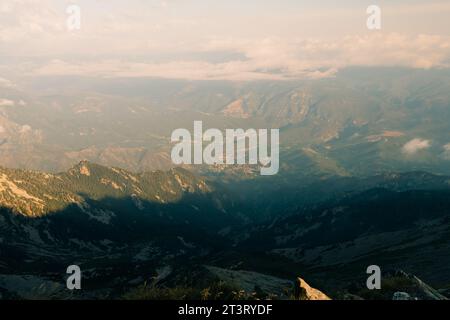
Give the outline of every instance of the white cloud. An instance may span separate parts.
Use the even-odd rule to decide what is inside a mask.
[[[9,106],[14,106],[15,104],[15,102],[11,100],[7,99],[0,99],[0,107]]]
[[[0,77],[0,88],[14,88],[15,86],[15,84],[9,80],[4,78]]]
[[[275,7],[270,2],[258,4],[238,4],[234,1],[213,4],[206,12],[203,1],[127,1],[126,5],[118,1],[77,1],[82,10],[82,23],[80,32],[71,33],[66,30],[65,4],[55,0],[3,0],[0,9],[0,55],[26,57],[27,62],[19,67],[10,64],[11,74],[66,75],[76,74],[112,77],[119,76],[142,76],[172,78],[248,80],[263,79],[316,78],[333,76],[337,70],[350,66],[397,66],[418,68],[449,67],[450,55],[450,38],[445,27],[450,6],[448,2],[432,0],[423,5],[406,0],[400,4],[383,4],[383,13],[386,18],[382,32],[368,32],[365,26],[365,8],[357,6],[351,1],[341,1],[339,6],[314,5],[312,1],[291,2]],[[192,54],[221,56],[225,52],[232,52],[246,58],[214,63],[204,58],[192,59]],[[419,14],[426,15],[421,19],[412,19]]]
[[[26,133],[31,131],[32,129],[33,128],[29,125],[24,125],[20,127],[19,132],[20,133]]]
[[[443,147],[444,149],[443,155],[444,159],[449,160],[450,160],[450,143],[447,144],[443,146],[445,147]]]
[[[450,37],[420,35],[412,37],[393,33],[395,34],[376,34],[364,36],[350,36],[337,40],[289,40],[278,38],[267,38],[259,40],[229,39],[216,38],[192,47],[199,53],[219,54],[225,52],[234,52],[245,58],[234,58],[234,60],[215,63],[198,59],[175,59],[167,61],[134,61],[130,59],[107,59],[97,60],[87,59],[83,61],[71,62],[60,59],[36,67],[31,71],[30,75],[89,75],[109,77],[139,77],[144,76],[170,78],[203,79],[247,80],[266,79],[317,78],[331,77],[341,68],[349,66],[398,66],[418,68],[445,67],[450,59]]]
[[[58,13],[51,0],[7,0],[0,8],[0,37],[6,50],[8,45],[21,43],[25,48],[30,43],[35,43],[43,40],[44,37],[54,36],[64,30],[63,19],[63,12]],[[10,47],[10,50],[20,50],[21,46],[17,47]],[[24,43],[27,39],[29,43]],[[48,46],[46,49],[50,49]]]
[[[162,63],[144,63],[119,60],[106,60],[98,62],[91,62],[74,64],[58,60],[52,62],[45,66],[37,69],[33,73],[33,75],[88,75],[106,77],[148,77],[171,78],[198,80],[216,80],[220,79],[231,80],[260,80],[265,79],[280,80],[286,78],[287,74],[275,74],[259,70],[254,62],[234,61],[223,63],[212,63],[200,61],[178,61]],[[300,72],[303,77],[318,77],[321,75],[315,71],[312,72],[299,70],[296,75],[300,77]]]
[[[415,138],[405,144],[402,148],[402,152],[405,154],[409,155],[413,155],[417,153],[418,151],[426,149],[430,147],[432,143],[428,140],[421,139],[419,138]]]

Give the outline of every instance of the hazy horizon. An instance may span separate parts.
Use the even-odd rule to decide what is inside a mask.
[[[9,77],[55,75],[86,75],[102,77],[148,77],[199,80],[252,80],[265,79],[276,80],[333,77],[339,69],[351,66],[394,66],[424,69],[449,67],[450,57],[450,3],[435,0],[424,3],[417,1],[340,1],[338,5],[332,1],[321,1],[319,5],[313,1],[257,1],[214,3],[203,1],[105,1],[5,0],[0,6],[0,77],[7,82]],[[369,30],[366,25],[367,17],[366,8],[373,3],[381,7],[381,30]],[[81,10],[81,30],[67,29],[67,6],[77,4]]]

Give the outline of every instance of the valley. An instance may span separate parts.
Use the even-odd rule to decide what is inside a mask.
[[[450,221],[450,177],[417,172],[384,175],[365,179],[344,177],[327,179],[304,187],[312,193],[321,190],[321,197],[301,199],[299,188],[289,184],[281,185],[283,194],[293,193],[291,197],[270,196],[270,202],[252,201],[250,193],[255,191],[254,198],[269,199],[264,188],[250,191],[244,181],[227,182],[237,186],[244,183],[238,198],[217,180],[194,175],[184,169],[137,173],[83,161],[66,172],[53,174],[31,171],[2,169],[0,229],[0,288],[4,297],[75,299],[119,298],[133,293],[161,295],[170,294],[160,290],[201,290],[219,285],[227,287],[230,293],[241,289],[250,296],[255,289],[262,296],[285,300],[293,295],[293,280],[300,276],[335,299],[363,290],[366,267],[371,264],[380,265],[383,270],[404,270],[419,277],[435,288],[446,290],[449,279],[448,260]],[[65,268],[72,264],[80,265],[83,271],[83,289],[78,293],[65,290]],[[262,208],[269,208],[270,214],[262,214]],[[144,283],[151,283],[151,288],[143,287]]]
[[[450,174],[446,147],[448,143],[449,93],[450,76],[446,70],[416,70],[397,68],[346,68],[333,79],[313,80],[232,82],[226,81],[193,81],[154,79],[99,79],[87,77],[43,77],[24,79],[14,87],[0,87],[0,97],[12,101],[14,105],[0,106],[0,165],[11,168],[31,169],[52,172],[65,171],[78,161],[85,160],[107,166],[115,166],[133,171],[167,170],[173,167],[170,157],[172,146],[170,133],[179,128],[191,128],[194,121],[202,121],[204,129],[215,128],[223,131],[229,128],[257,128],[280,129],[280,171],[301,170],[306,174],[327,173],[333,175],[369,176],[383,172],[428,171],[433,173]],[[243,110],[237,113],[226,112],[231,104]],[[403,147],[412,142],[409,153]],[[420,141],[424,142],[423,148],[415,148]]]

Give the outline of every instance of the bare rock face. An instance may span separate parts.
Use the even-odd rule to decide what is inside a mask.
[[[318,290],[314,288],[313,288],[301,278],[300,277],[296,279],[294,291],[295,299],[298,300],[331,300],[327,295]]]

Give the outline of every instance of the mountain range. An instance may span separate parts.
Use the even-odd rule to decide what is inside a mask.
[[[85,77],[42,77],[17,80],[15,86],[0,87],[0,100],[9,102],[0,105],[0,166],[56,172],[68,170],[76,161],[87,160],[107,166],[114,166],[134,171],[166,170],[174,167],[170,160],[171,132],[179,127],[191,129],[195,120],[202,121],[205,128],[280,128],[281,172],[301,171],[306,174],[322,173],[343,176],[369,176],[385,172],[401,172],[421,170],[436,173],[449,174],[450,144],[448,133],[450,73],[444,69],[421,70],[402,68],[346,68],[331,79],[311,80],[235,82],[225,81],[192,81],[137,78],[101,79]]]
[[[119,168],[102,166],[84,160],[65,172],[55,174],[35,171],[2,168],[0,186],[0,292],[4,298],[35,298],[80,299],[159,297],[200,297],[200,292],[227,292],[229,298],[294,298],[295,279],[300,276],[332,298],[377,297],[392,298],[393,293],[407,290],[412,297],[417,296],[417,287],[411,279],[396,289],[397,280],[389,282],[389,290],[382,294],[364,291],[367,265],[378,264],[383,271],[400,270],[413,274],[444,294],[449,288],[448,251],[450,224],[450,177],[419,172],[382,174],[370,178],[330,177],[304,186],[311,193],[327,190],[320,196],[311,198],[293,183],[283,183],[283,177],[273,177],[286,196],[269,196],[271,181],[238,180],[222,183],[214,176],[203,177],[180,168],[163,171],[135,173]],[[65,289],[65,268],[74,263],[83,269],[83,290],[76,294]],[[260,185],[251,199],[248,182]],[[243,290],[239,297],[232,294]],[[256,201],[257,196],[267,200]]]

